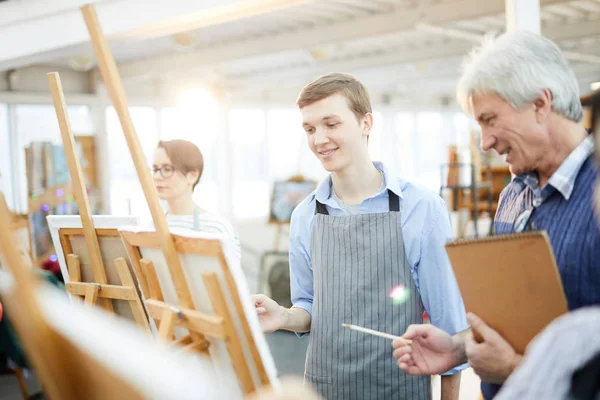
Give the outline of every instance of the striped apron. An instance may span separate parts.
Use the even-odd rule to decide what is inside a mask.
[[[311,252],[314,281],[314,291],[312,321],[305,370],[305,380],[327,399],[431,399],[431,381],[429,376],[409,376],[400,370],[392,356],[391,342],[387,339],[343,328],[342,324],[347,323],[395,334],[402,334],[410,324],[423,323],[424,307],[412,277],[404,246],[398,196],[389,190],[389,212],[343,216],[329,216],[326,207],[317,201],[311,241]],[[389,297],[390,290],[398,285],[402,285],[409,290],[409,297],[403,304],[394,305]]]

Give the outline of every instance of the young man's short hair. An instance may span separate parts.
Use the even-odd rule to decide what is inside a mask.
[[[365,87],[355,78],[349,74],[339,73],[329,73],[318,78],[303,88],[297,100],[297,105],[299,109],[336,94],[341,94],[348,99],[349,107],[353,112],[358,121],[368,113],[372,113],[372,109],[369,95]]]
[[[204,163],[202,153],[196,145],[186,140],[172,140],[168,141],[159,141],[157,148],[163,148],[176,170],[180,171],[184,175],[190,172],[198,172],[198,177],[194,183],[193,188],[197,185],[203,172]]]

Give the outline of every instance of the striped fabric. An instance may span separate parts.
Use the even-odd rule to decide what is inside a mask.
[[[496,398],[497,400],[528,399],[561,400],[570,398],[571,380],[575,371],[581,368],[600,352],[600,307],[590,307],[573,312],[556,320],[531,343],[528,348],[522,363],[509,378]]]
[[[224,235],[224,237],[230,239],[237,256],[239,260],[241,253],[239,236],[230,223],[225,219],[216,215],[206,212],[201,213],[199,212],[194,215],[166,215],[167,223],[171,228],[182,228],[204,232],[216,233]]]
[[[410,324],[423,322],[423,305],[411,273],[404,246],[399,211],[345,216],[331,216],[322,214],[327,211],[322,204],[317,203],[319,212],[315,217],[311,246],[314,275],[314,292],[313,311],[309,345],[307,353],[305,378],[325,399],[431,399],[430,376],[408,376],[398,368],[391,356],[391,344],[389,340],[343,328],[342,323],[348,323],[400,335]],[[388,295],[391,289],[402,284],[409,293],[408,301],[394,306]],[[390,209],[394,210],[392,198],[396,202],[395,209],[399,210],[398,196],[390,192]]]
[[[588,135],[569,155],[556,171],[550,178],[547,184],[543,189],[539,187],[539,180],[537,174],[534,172],[524,174],[515,178],[514,184],[519,186],[522,190],[526,187],[530,188],[532,192],[532,204],[536,207],[542,204],[544,200],[550,196],[553,190],[559,191],[564,196],[565,200],[569,200],[574,188],[576,178],[582,165],[590,156],[593,152],[594,148],[594,139],[592,135]]]

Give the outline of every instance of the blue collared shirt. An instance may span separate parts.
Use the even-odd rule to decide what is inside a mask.
[[[388,189],[399,196],[403,238],[406,252],[413,278],[431,323],[450,334],[454,334],[468,328],[464,306],[455,277],[444,247],[446,243],[453,240],[447,209],[443,200],[434,192],[396,177],[379,162],[374,162],[375,167],[384,174],[385,189],[363,201],[360,208],[360,213],[380,213],[389,212]],[[310,246],[315,209],[315,199],[325,205],[330,216],[341,216],[345,213],[332,196],[332,183],[330,175],[305,199],[296,207],[291,217],[290,236],[290,246],[291,296],[294,307],[301,308],[312,314],[312,307],[314,291]],[[466,367],[462,366],[448,372],[452,374]],[[390,332],[399,335],[404,332]]]

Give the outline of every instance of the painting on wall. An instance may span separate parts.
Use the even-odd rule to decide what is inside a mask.
[[[279,181],[274,183],[273,192],[271,200],[270,215],[270,223],[290,223],[291,215],[296,206],[316,188],[316,182],[302,179],[303,178],[295,178],[285,181]]]

